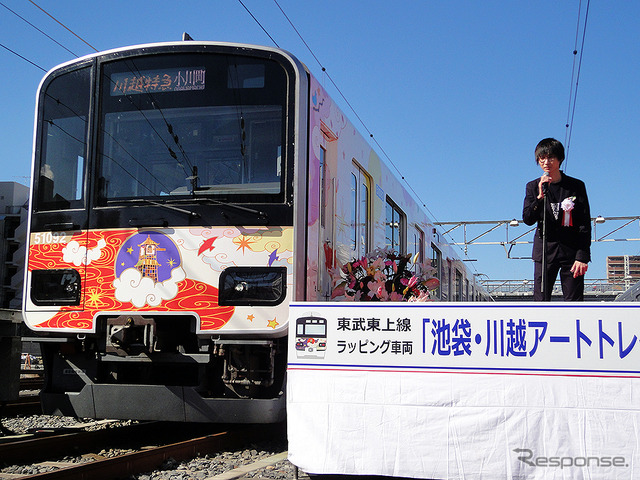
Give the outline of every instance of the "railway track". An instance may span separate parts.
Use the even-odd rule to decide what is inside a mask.
[[[27,396],[21,396],[16,401],[8,402],[0,407],[0,418],[5,417],[11,417],[19,415],[32,415],[41,413],[42,409],[38,395],[31,395]]]
[[[29,390],[39,390],[43,387],[44,381],[42,374],[29,374],[29,376],[22,376],[20,379],[20,391]]]
[[[5,416],[10,417],[21,415],[32,415],[40,413],[42,409],[40,404],[39,393],[44,384],[44,372],[42,369],[22,368],[20,375],[20,396],[16,399],[0,405],[0,419]]]
[[[0,458],[5,465],[21,464],[28,461],[32,472],[47,468],[48,472],[24,475],[13,473],[4,473],[7,469],[0,470],[0,480],[13,480],[21,478],[46,479],[89,479],[94,480],[124,478],[158,469],[167,461],[177,462],[223,451],[236,449],[253,442],[266,441],[279,442],[284,438],[284,425],[235,426],[222,430],[210,431],[217,427],[209,425],[144,423],[128,426],[95,431],[63,432],[36,438],[8,440],[0,444]],[[281,451],[250,466],[244,466],[229,478],[238,478],[243,471],[260,468],[286,460],[286,451]],[[121,449],[126,445],[131,451],[112,457],[105,457],[104,447],[115,444]],[[152,440],[154,445],[148,446]]]

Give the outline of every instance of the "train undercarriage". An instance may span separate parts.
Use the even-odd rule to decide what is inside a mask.
[[[270,338],[221,337],[195,334],[195,317],[179,315],[164,315],[153,318],[139,315],[123,315],[102,318],[98,321],[96,334],[85,334],[41,342],[45,371],[45,385],[41,393],[44,413],[94,418],[120,418],[144,420],[239,423],[271,423],[285,420],[284,388],[286,365],[286,337]]]

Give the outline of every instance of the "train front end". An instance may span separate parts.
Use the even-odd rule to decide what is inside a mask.
[[[148,420],[261,423],[283,421],[288,304],[302,295],[295,279],[304,276],[296,253],[304,251],[304,237],[295,225],[305,206],[296,204],[304,170],[297,167],[306,148],[301,106],[304,102],[304,69],[286,53],[272,49],[209,43],[184,42],[133,47],[90,56],[56,68],[44,78],[38,94],[27,271],[25,281],[24,319],[41,344],[47,378],[41,394],[44,413],[96,418],[124,418]]]

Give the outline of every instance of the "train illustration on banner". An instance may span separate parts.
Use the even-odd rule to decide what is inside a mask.
[[[480,301],[488,296],[416,201],[302,63],[286,51],[267,47],[191,41],[142,45],[106,51],[70,61],[48,72],[38,90],[23,314],[25,323],[40,340],[47,380],[41,394],[44,412],[82,417],[203,422],[277,422],[284,419],[288,334],[294,330],[303,355],[322,356],[327,347],[326,324],[311,315],[289,327],[289,303],[296,301],[336,301],[334,272],[342,265],[378,248],[388,248],[420,260],[412,266],[418,272],[426,262],[440,282],[432,296],[439,301]],[[429,159],[419,158],[426,171]]]
[[[301,317],[296,319],[295,345],[297,358],[324,358],[327,347],[327,319],[319,316],[319,314],[313,312],[309,312]]]

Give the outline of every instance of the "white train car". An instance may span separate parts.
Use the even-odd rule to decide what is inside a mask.
[[[23,321],[41,340],[47,380],[41,394],[44,412],[85,417],[210,422],[275,422],[283,420],[289,302],[331,300],[333,286],[329,269],[381,246],[434,262],[441,282],[436,298],[445,301],[479,300],[484,293],[408,192],[310,73],[293,55],[275,48],[208,42],[175,42],[128,47],[87,56],[59,66],[45,76],[38,91]]]

